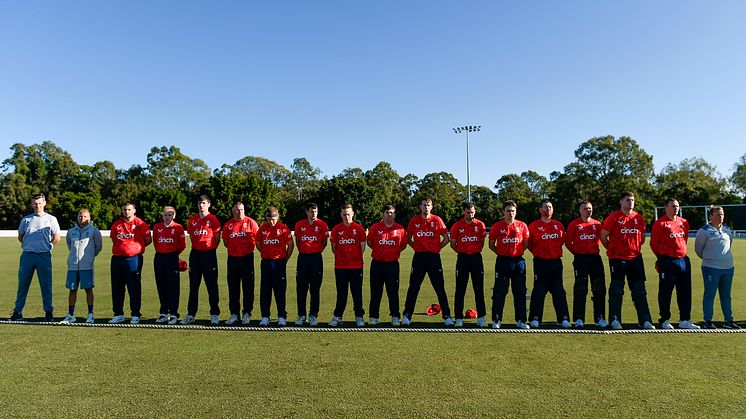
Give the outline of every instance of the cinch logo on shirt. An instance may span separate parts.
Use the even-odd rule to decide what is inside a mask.
[[[173,243],[175,242],[173,238],[168,238],[160,237],[158,241],[160,243]]]
[[[461,242],[478,242],[479,240],[477,237],[473,236],[465,236],[461,238]]]
[[[234,232],[229,235],[229,238],[232,238],[247,237],[247,236],[246,232]]]
[[[670,238],[683,238],[685,235],[685,233],[683,232],[674,232],[669,235]]]
[[[416,235],[418,237],[434,237],[434,232],[430,231],[425,231],[427,232],[417,232]]]
[[[507,244],[516,243],[520,243],[521,240],[517,237],[512,238],[506,237],[502,239],[502,243]]]
[[[340,239],[338,242],[338,244],[356,244],[357,242],[357,240],[355,239]]]
[[[124,234],[119,234],[116,236],[118,240],[119,239],[131,239],[135,237],[135,235],[131,233],[126,233]]]
[[[207,235],[209,233],[208,230],[194,230],[192,233],[192,235],[197,236]]]
[[[275,245],[280,244],[280,240],[276,238],[274,239],[265,239],[263,240],[263,244],[268,245]]]
[[[621,228],[620,231],[621,234],[638,234],[639,232],[640,231],[636,228],[628,228],[624,227],[626,228]]]
[[[303,235],[305,236],[301,236],[301,241],[304,242],[317,242],[318,240],[319,239],[315,236],[307,236]]]
[[[559,234],[558,233],[554,233],[550,234],[546,233],[541,236],[541,238],[544,240],[556,239],[559,238]]]
[[[396,241],[394,240],[388,240],[383,239],[379,240],[378,244],[383,245],[390,246],[394,246],[396,245]]]
[[[579,240],[594,240],[596,239],[596,235],[594,234],[580,234],[582,235],[578,236]]]

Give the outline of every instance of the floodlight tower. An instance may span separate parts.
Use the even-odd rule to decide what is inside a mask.
[[[464,132],[466,136],[466,155],[467,177],[467,202],[472,202],[471,198],[470,177],[470,171],[469,148],[469,132],[479,132],[481,128],[481,125],[477,126],[466,126],[453,128],[454,133],[459,134]]]

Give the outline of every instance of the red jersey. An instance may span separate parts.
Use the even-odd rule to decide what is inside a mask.
[[[406,248],[407,244],[406,233],[403,226],[397,223],[393,223],[391,227],[387,227],[383,221],[379,221],[370,227],[368,233],[367,241],[372,250],[372,259],[381,262],[389,262],[398,260],[402,251]]]
[[[329,229],[327,224],[322,220],[317,218],[312,225],[307,218],[299,221],[295,224],[294,233],[296,239],[296,243],[299,253],[308,254],[319,253],[324,250],[324,242],[328,237]]]
[[[337,224],[332,230],[330,239],[334,242],[335,268],[339,268],[358,269],[363,267],[363,250],[361,244],[366,243],[366,237],[365,230],[359,223],[353,222],[347,227],[342,223]]]
[[[198,214],[193,215],[187,222],[187,229],[192,245],[192,249],[203,251],[216,249],[219,241],[221,225],[218,219],[213,214],[209,213],[203,218]]]
[[[179,254],[184,251],[186,246],[184,226],[176,222],[172,222],[167,228],[162,221],[154,226],[152,231],[154,248],[157,253],[171,253],[175,252]]]
[[[426,252],[439,253],[441,249],[442,235],[447,234],[448,230],[445,224],[439,216],[431,214],[427,219],[423,218],[420,214],[410,219],[407,230],[407,234],[412,237],[413,245],[414,252]]]
[[[603,223],[603,230],[609,231],[608,240],[607,256],[611,259],[631,260],[640,255],[642,245],[645,235],[646,227],[643,217],[638,213],[632,210],[628,216],[619,209],[606,218]]]
[[[670,219],[667,215],[662,215],[652,226],[650,246],[656,256],[665,255],[674,258],[684,258],[687,254],[687,243],[690,227],[688,221],[682,217],[678,217],[674,220]]]
[[[531,223],[529,226],[530,237],[528,245],[529,249],[536,258],[547,259],[558,259],[562,257],[563,251],[563,247],[565,240],[565,233],[563,225],[559,221],[553,220],[545,223],[541,218]]]
[[[486,228],[483,222],[477,219],[473,219],[471,224],[468,223],[462,218],[455,223],[451,228],[450,232],[451,240],[456,240],[456,253],[471,254],[481,253],[486,235]]]
[[[256,221],[250,217],[247,216],[239,220],[232,218],[223,225],[222,234],[222,238],[227,250],[229,256],[239,257],[251,254],[255,250],[256,236],[259,227]]]
[[[566,235],[565,245],[572,254],[599,254],[601,250],[599,246],[600,242],[601,223],[597,220],[590,218],[588,222],[584,222],[580,216],[569,223],[567,230]]]
[[[288,227],[279,221],[273,226],[266,222],[260,226],[257,232],[257,236],[260,246],[260,251],[262,259],[270,259],[277,260],[287,258],[287,243],[292,241],[292,234]]]
[[[515,220],[512,224],[508,224],[504,219],[494,223],[490,230],[489,237],[490,242],[496,241],[496,254],[501,256],[514,257],[522,256],[525,251],[523,243],[530,236],[528,227],[523,221]]]
[[[144,240],[150,236],[150,229],[149,225],[139,218],[135,216],[131,222],[126,222],[122,217],[112,224],[110,236],[113,243],[112,252],[113,256],[118,256],[129,257],[144,253],[146,245]]]

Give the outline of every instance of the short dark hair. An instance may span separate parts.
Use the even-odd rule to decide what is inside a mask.
[[[462,209],[466,210],[467,209],[473,208],[476,209],[476,207],[474,203],[470,202],[464,202],[462,205]]]
[[[211,200],[209,196],[205,195],[200,195],[197,201],[197,202],[206,201],[209,203],[211,203]]]
[[[708,214],[709,216],[713,215],[716,211],[724,211],[724,207],[720,206],[711,205],[708,210]]]
[[[389,210],[393,210],[395,213],[396,209],[395,206],[391,204],[388,204],[384,206],[383,209],[384,212]]]
[[[581,207],[587,204],[593,205],[592,204],[589,200],[584,200],[579,203],[579,207]]]
[[[132,201],[128,200],[123,203],[122,208],[123,208],[129,205],[133,206],[133,208],[136,208],[135,204]]]
[[[503,210],[510,206],[517,208],[517,205],[515,201],[511,200],[507,200],[503,202]]]
[[[317,204],[313,202],[310,202],[306,204],[305,209],[306,211],[310,209],[318,209],[318,205]]]
[[[277,208],[273,206],[269,206],[266,211],[265,214],[266,217],[271,217],[276,214],[277,214],[279,218],[279,212]]]
[[[620,200],[622,200],[628,197],[633,197],[634,199],[634,193],[629,191],[623,191],[620,196]]]
[[[553,204],[551,200],[547,198],[545,198],[539,203],[539,207],[543,207],[546,204]]]
[[[350,203],[345,203],[340,207],[340,211],[342,211],[349,208],[350,209],[354,211],[353,205]]]
[[[234,207],[240,204],[240,205],[244,205],[245,207],[245,204],[240,200],[235,200],[232,207]]]
[[[31,200],[34,201],[32,200],[42,199],[46,200],[45,195],[42,193],[36,193],[31,196]]]
[[[668,206],[671,203],[675,201],[676,202],[678,202],[678,200],[674,198],[667,198],[665,202],[664,206]]]

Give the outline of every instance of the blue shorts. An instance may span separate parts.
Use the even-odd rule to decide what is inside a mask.
[[[78,271],[68,271],[66,281],[66,288],[70,290],[77,290],[79,286],[83,289],[92,289],[94,286],[94,279],[93,270],[82,270]]]

